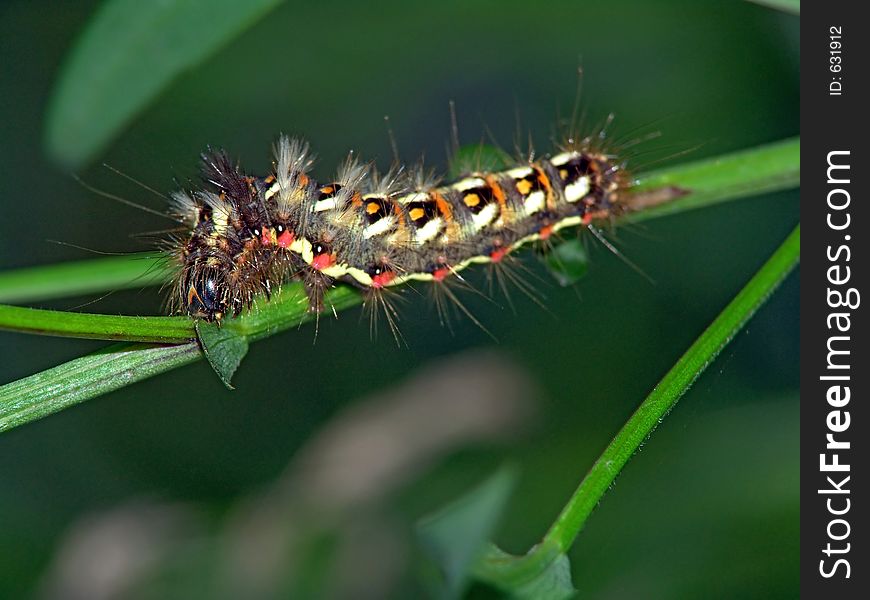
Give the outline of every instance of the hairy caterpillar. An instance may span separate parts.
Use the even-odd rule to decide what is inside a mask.
[[[499,171],[474,170],[455,181],[442,184],[419,168],[406,171],[397,167],[383,174],[349,156],[331,183],[317,183],[309,174],[313,160],[306,142],[281,136],[275,147],[272,173],[262,178],[244,173],[222,150],[202,154],[204,189],[173,194],[173,213],[191,229],[189,235],[172,243],[180,267],[170,302],[174,310],[213,322],[239,313],[261,294],[267,297],[282,283],[294,277],[303,279],[311,310],[323,309],[323,293],[337,281],[346,282],[376,295],[393,286],[410,281],[446,282],[474,263],[498,263],[522,245],[547,238],[562,229],[612,218],[628,210],[621,193],[631,184],[622,164],[605,152],[592,149],[588,139],[562,147],[557,154]]]

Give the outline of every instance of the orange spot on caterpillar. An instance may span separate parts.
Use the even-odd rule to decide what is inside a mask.
[[[374,202],[368,202],[365,209],[367,214],[372,215],[370,214],[375,214],[380,210],[380,206],[378,203]]]
[[[396,275],[394,271],[386,271],[372,277],[372,287],[378,289],[382,288],[386,286],[395,279]]]
[[[425,209],[417,207],[410,210],[409,213],[410,218],[415,221],[421,219],[425,216]]]
[[[553,231],[553,225],[546,225],[540,229],[538,233],[541,240],[546,240],[552,235]]]
[[[335,264],[336,258],[334,254],[325,253],[314,256],[311,265],[314,269],[319,270],[323,270]]]
[[[292,232],[288,230],[286,230],[280,234],[277,239],[277,245],[281,248],[288,248],[296,240]]]
[[[310,182],[310,178],[306,175],[303,173],[299,173],[298,178],[299,186],[302,187],[306,186]]]

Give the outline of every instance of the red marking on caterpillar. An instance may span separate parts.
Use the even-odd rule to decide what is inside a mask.
[[[372,288],[379,289],[387,286],[396,278],[396,273],[390,271],[386,271],[372,277]]]
[[[325,253],[314,256],[311,263],[311,267],[319,271],[324,270],[335,264],[335,256],[327,253]]]
[[[432,273],[434,281],[439,282],[443,281],[446,278],[451,274],[451,269],[448,267],[444,267],[437,269]]]
[[[277,244],[280,248],[285,249],[289,248],[295,240],[294,235],[289,231],[283,231],[277,238]]]
[[[508,253],[510,249],[504,248],[500,248],[495,250],[490,253],[490,258],[493,263],[497,263],[501,261]],[[542,234],[541,239],[546,239]]]

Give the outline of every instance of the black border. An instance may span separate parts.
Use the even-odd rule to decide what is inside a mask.
[[[861,13],[867,13],[863,2],[841,0],[803,4],[801,18],[801,124],[803,175],[801,185],[802,234],[801,279],[801,594],[808,598],[866,598],[870,553],[866,552],[870,538],[866,531],[866,485],[867,437],[866,382],[870,369],[866,354],[860,351],[867,343],[868,336],[863,305],[851,311],[849,350],[851,401],[841,409],[850,411],[850,428],[836,436],[851,443],[851,449],[841,452],[840,462],[850,464],[848,484],[851,509],[842,517],[849,522],[849,536],[839,544],[850,543],[849,552],[841,555],[850,563],[850,575],[847,579],[842,565],[830,579],[819,573],[822,558],[829,567],[837,557],[828,557],[822,552],[828,542],[827,525],[835,517],[829,513],[825,502],[833,495],[818,493],[828,486],[827,474],[838,480],[837,473],[823,473],[820,469],[820,454],[826,452],[827,416],[834,408],[827,403],[826,393],[831,382],[819,379],[827,372],[828,336],[838,334],[828,330],[827,315],[842,310],[828,307],[828,269],[837,262],[851,266],[851,281],[845,285],[864,293],[868,255],[864,238],[870,237],[867,209],[866,147],[868,140],[867,114],[870,109],[865,81],[868,77],[870,23]],[[851,225],[847,231],[834,231],[828,225],[827,193],[838,185],[827,183],[828,152],[848,149],[851,168],[849,185]],[[831,73],[830,27],[842,27],[842,73]],[[830,261],[827,253],[846,243],[851,247],[851,261]],[[841,76],[842,96],[830,95],[828,83]],[[833,507],[841,507],[846,495],[837,495]]]

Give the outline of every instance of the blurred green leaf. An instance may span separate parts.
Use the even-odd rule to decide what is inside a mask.
[[[91,160],[141,111],[176,78],[208,57],[257,21],[278,4],[281,0],[165,0],[159,1],[107,0],[97,11],[74,46],[62,71],[49,105],[46,126],[46,145],[49,153],[57,162],[70,167],[79,167]]]
[[[751,2],[774,9],[799,15],[800,13],[800,0],[747,0]]]
[[[451,158],[448,168],[448,176],[453,180],[477,171],[498,171],[515,164],[516,160],[503,150],[494,146],[483,144],[461,146]]]
[[[198,319],[195,326],[198,337],[207,360],[218,376],[228,389],[234,389],[231,383],[232,376],[247,353],[249,346],[246,338],[230,329],[220,327],[215,323],[207,323]]]
[[[574,284],[587,274],[589,265],[588,254],[582,242],[578,237],[557,244],[548,252],[544,256],[544,262],[550,273],[560,285],[564,287]]]
[[[419,523],[417,529],[422,545],[441,568],[444,579],[443,598],[458,598],[467,585],[468,575],[475,562],[482,553],[499,520],[516,480],[516,474],[512,469],[503,467],[492,476],[466,495],[434,514],[424,518]]]

